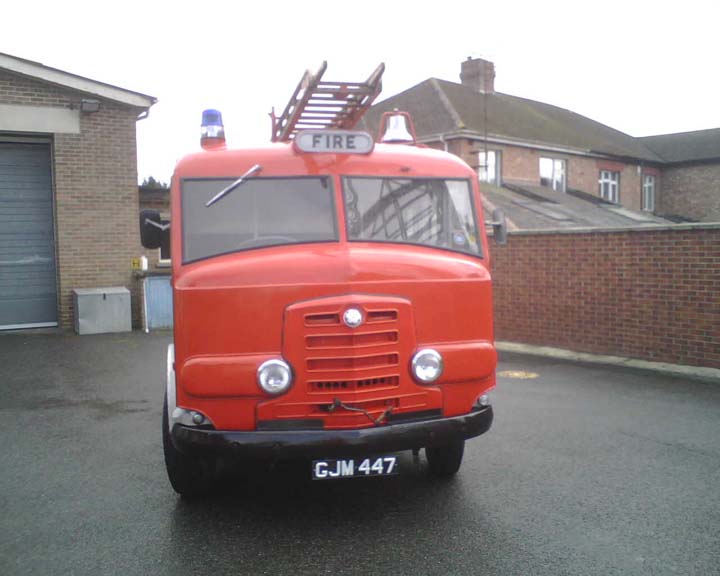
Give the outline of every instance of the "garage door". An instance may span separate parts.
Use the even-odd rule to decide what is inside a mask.
[[[50,144],[10,143],[0,142],[0,329],[40,327],[57,325],[56,265],[55,258]]]

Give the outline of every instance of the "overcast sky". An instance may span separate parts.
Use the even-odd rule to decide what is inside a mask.
[[[109,2],[78,0],[63,2],[41,0],[34,2],[7,2],[3,7],[0,28],[0,51],[159,98],[148,118],[138,123],[138,178],[149,176],[168,181],[177,158],[198,148],[201,110],[213,107],[222,110],[230,146],[242,146],[269,141],[271,107],[282,110],[305,69],[317,69],[323,60],[329,61],[325,80],[364,80],[381,61],[386,64],[381,100],[431,77],[459,82],[460,62],[468,56],[489,58],[496,64],[496,90],[565,107],[635,136],[720,127],[720,88],[718,26],[718,2],[678,1],[518,2],[507,1],[353,2],[239,2],[160,2],[128,0]]]

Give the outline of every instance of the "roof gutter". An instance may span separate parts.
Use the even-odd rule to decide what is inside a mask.
[[[439,139],[444,142],[447,139],[465,138],[475,141],[514,146],[545,151],[556,152],[594,158],[632,160],[634,162],[648,162],[660,165],[664,162],[611,154],[590,149],[579,149],[515,139],[493,135],[490,135],[486,138],[468,130],[458,130],[450,132],[431,134],[418,139],[419,142],[424,143],[435,141]]]
[[[514,139],[492,135],[488,135],[488,137],[480,136],[469,130],[455,130],[457,131],[431,134],[422,137],[418,139],[420,142],[425,143],[438,140],[464,138],[475,141],[517,146],[534,149],[553,151],[579,155],[596,156],[599,154],[586,149],[577,149],[559,146]]]

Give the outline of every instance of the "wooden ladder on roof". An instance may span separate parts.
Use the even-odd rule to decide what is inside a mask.
[[[299,131],[310,129],[353,129],[381,91],[382,87],[381,81],[385,66],[381,63],[365,82],[338,82],[322,81],[322,77],[328,66],[325,60],[316,74],[306,71],[282,114],[278,118],[272,110],[272,142],[286,142],[292,140]]]

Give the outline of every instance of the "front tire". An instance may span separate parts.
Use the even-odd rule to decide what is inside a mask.
[[[162,432],[164,456],[168,478],[174,490],[184,498],[194,498],[207,495],[211,487],[211,470],[209,464],[206,460],[180,452],[173,444],[169,429],[169,420],[167,398],[164,398]]]
[[[464,453],[464,439],[447,444],[431,446],[425,447],[425,452],[429,467],[429,472],[432,476],[448,478],[456,474],[461,466]]]

